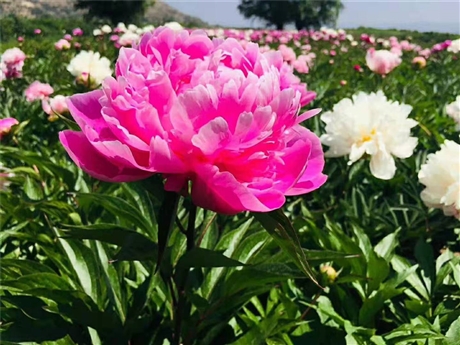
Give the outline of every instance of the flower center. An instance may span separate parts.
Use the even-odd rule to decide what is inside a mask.
[[[359,141],[360,144],[363,144],[367,142],[370,142],[376,134],[376,132],[375,127],[374,130],[373,128],[369,134],[364,134]]]

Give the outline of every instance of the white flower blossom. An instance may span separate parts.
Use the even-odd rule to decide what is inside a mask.
[[[101,57],[100,53],[91,51],[82,51],[72,59],[66,69],[74,76],[78,79],[83,79],[81,80],[86,81],[89,76],[90,80],[90,84],[94,86],[100,85],[104,79],[112,74],[112,71],[110,67],[110,61],[105,57]]]
[[[120,45],[124,46],[128,46],[132,45],[138,41],[140,37],[140,35],[134,32],[128,31],[127,31],[119,37],[118,42]]]
[[[451,117],[457,124],[456,129],[459,130],[460,130],[460,95],[458,96],[457,96],[455,101],[451,103],[446,106],[446,111],[447,115]]]
[[[100,30],[104,33],[107,34],[111,33],[112,32],[112,28],[108,25],[103,25]]]
[[[447,51],[451,52],[456,54],[460,52],[460,38],[452,41],[450,46],[447,49]]]
[[[460,145],[453,141],[447,140],[441,146],[440,150],[433,154],[429,154],[426,163],[422,165],[418,175],[419,181],[427,187],[421,192],[421,198],[428,207],[441,208],[446,216],[453,216],[460,220]]]
[[[320,119],[326,123],[326,133],[320,137],[323,144],[329,146],[329,150],[325,155],[329,157],[336,157],[349,155],[349,164],[356,162],[365,154],[371,155],[370,166],[371,172],[375,177],[386,180],[394,177],[396,170],[394,157],[407,158],[411,156],[417,144],[417,138],[410,136],[410,129],[417,125],[416,121],[407,117],[413,108],[409,105],[388,101],[381,90],[376,93],[368,94],[361,92],[349,99],[344,99],[335,105],[332,111],[324,113]]]
[[[177,22],[167,22],[169,23],[165,23],[164,26],[176,31],[178,31],[183,30],[183,29],[182,25]]]

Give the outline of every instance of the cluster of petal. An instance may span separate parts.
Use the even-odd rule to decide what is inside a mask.
[[[396,67],[401,64],[402,60],[398,55],[387,50],[375,50],[374,48],[370,48],[367,52],[366,57],[366,63],[370,70],[376,73],[381,75],[385,75],[389,73]]]
[[[376,177],[382,179],[390,179],[395,175],[396,169],[394,157],[407,158],[411,156],[417,144],[417,138],[410,136],[410,129],[417,125],[416,121],[407,117],[413,108],[404,104],[388,101],[382,91],[375,93],[367,94],[360,92],[351,99],[343,99],[333,107],[333,111],[324,113],[320,119],[326,123],[326,134],[321,136],[322,143],[330,147],[325,156],[334,157],[349,155],[349,164],[356,162],[365,154],[371,155],[370,166],[371,173]]]
[[[456,129],[459,130],[460,130],[460,95],[458,96],[457,96],[455,101],[451,103],[446,106],[446,111],[447,115],[451,117],[456,123],[457,124]]]
[[[7,79],[19,78],[22,77],[22,70],[26,56],[24,52],[16,47],[5,50],[1,57],[0,62],[0,67],[3,77]]]
[[[452,41],[451,40],[451,44],[447,47],[447,51],[451,52],[456,54],[460,52],[460,38]]]
[[[292,72],[292,68],[284,63],[281,54],[272,51],[261,53],[257,44],[249,43],[245,48],[235,39],[210,39],[203,31],[176,31],[161,26],[151,33],[146,33],[136,47],[121,49],[115,71],[116,78],[104,79],[102,90],[71,96],[69,102],[69,110],[83,132],[65,131],[60,133],[60,140],[76,164],[89,174],[99,179],[112,182],[134,181],[161,173],[166,180],[165,190],[188,193],[188,182],[192,181],[191,196],[197,206],[225,214],[235,214],[246,210],[264,212],[279,208],[285,203],[285,196],[304,194],[316,189],[325,182],[326,176],[322,174],[324,158],[319,138],[299,123],[318,112],[313,110],[299,116],[299,109],[316,97]]]
[[[82,51],[72,59],[67,67],[67,70],[80,81],[84,83],[93,87],[100,85],[103,79],[111,75],[112,71],[110,65],[110,61],[105,57],[101,57],[100,53],[91,51]]]
[[[421,56],[418,56],[413,58],[412,63],[420,68],[425,68],[427,63],[425,58]]]
[[[65,50],[70,49],[71,45],[69,41],[65,39],[61,39],[54,44],[56,50]]]
[[[67,112],[68,112],[67,97],[62,95],[55,95],[54,97],[47,99],[43,99],[42,102],[42,108],[45,113],[49,115],[49,120],[53,120],[57,119],[57,115],[55,114],[63,114]]]
[[[4,135],[8,134],[13,126],[18,124],[19,123],[16,119],[12,118],[3,118],[5,119],[0,119],[0,141]]]
[[[427,162],[421,166],[418,176],[420,182],[427,187],[421,192],[421,198],[428,207],[443,209],[445,215],[450,216],[454,216],[460,220],[460,145],[453,141],[446,140],[439,151],[433,154],[428,155]]]
[[[46,83],[42,83],[39,81],[34,81],[33,83],[28,86],[24,93],[27,101],[32,102],[36,100],[42,100],[48,98],[54,91],[54,89],[50,85]]]

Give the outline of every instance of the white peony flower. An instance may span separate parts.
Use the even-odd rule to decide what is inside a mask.
[[[112,32],[112,28],[108,25],[103,25],[100,30],[104,33],[107,34],[111,33]]]
[[[376,93],[366,94],[361,92],[353,96],[353,99],[344,99],[335,105],[332,112],[325,112],[320,119],[326,123],[326,133],[320,137],[323,144],[329,146],[329,150],[325,155],[329,157],[336,157],[349,155],[349,164],[356,162],[365,154],[371,155],[370,168],[371,172],[375,177],[386,180],[392,178],[395,174],[396,168],[393,156],[400,158],[409,158],[417,144],[417,138],[410,136],[410,129],[417,125],[416,121],[407,117],[413,108],[409,105],[388,101],[381,90]]]
[[[460,130],[460,95],[458,96],[457,96],[455,101],[451,103],[446,106],[446,111],[447,115],[451,117],[457,124],[456,129],[459,130]]]
[[[450,46],[447,49],[447,51],[454,53],[456,53],[455,54],[460,52],[460,38],[456,40],[454,40],[452,41]]]
[[[94,29],[93,32],[93,36],[101,36],[103,34],[101,30],[99,29]]]
[[[130,46],[137,42],[141,36],[137,34],[137,33],[129,31],[128,31],[119,37],[118,42],[120,45],[125,46]]]
[[[82,51],[72,59],[66,69],[74,76],[78,79],[86,82],[90,77],[90,83],[92,86],[96,86],[100,84],[106,77],[111,76],[112,72],[110,65],[110,61],[105,57],[101,57],[100,53],[91,51]]]
[[[445,216],[453,216],[460,220],[460,145],[447,139],[441,146],[440,150],[433,154],[429,154],[426,163],[422,165],[418,175],[419,181],[427,187],[421,192],[421,198],[428,207],[438,208],[443,209]]]
[[[127,28],[129,32],[130,31],[135,32],[138,28],[137,26],[133,24],[129,24]]]
[[[177,22],[167,22],[169,23],[165,23],[164,26],[176,31],[179,31],[183,29],[182,25]]]
[[[156,28],[152,25],[148,25],[142,28],[143,33],[145,33],[153,31]]]

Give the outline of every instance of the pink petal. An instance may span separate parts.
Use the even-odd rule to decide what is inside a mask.
[[[152,175],[152,173],[140,170],[123,167],[114,164],[105,157],[96,151],[82,132],[78,132],[67,130],[59,133],[59,137],[62,144],[75,164],[90,175],[98,179],[109,182],[127,182],[140,180]]]

